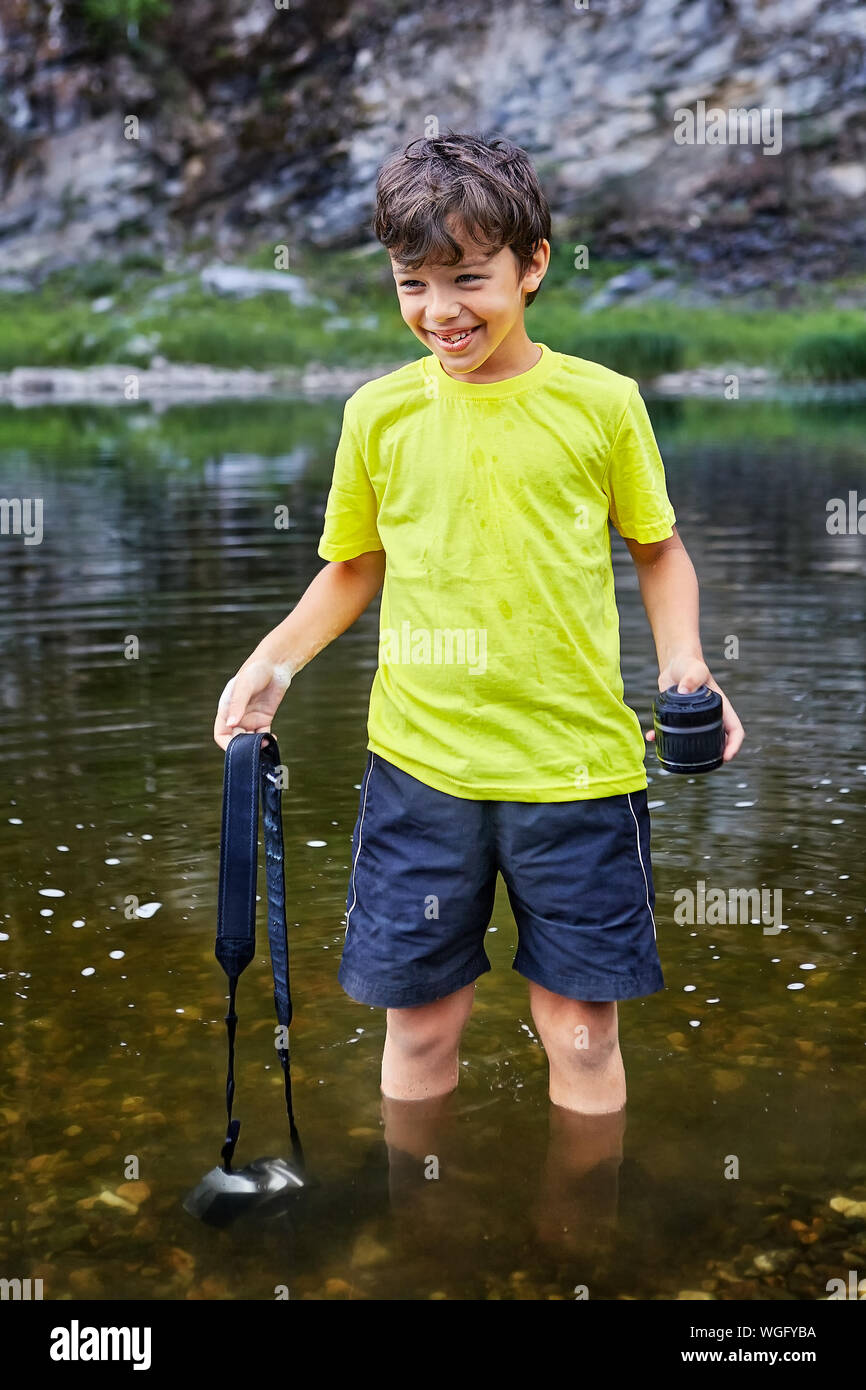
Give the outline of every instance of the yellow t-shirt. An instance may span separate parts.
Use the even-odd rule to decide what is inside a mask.
[[[645,740],[637,715],[624,701],[608,520],[625,536],[647,543],[671,536],[675,517],[666,489],[663,465],[637,382],[598,364],[539,345],[543,354],[533,367],[511,378],[487,384],[453,379],[433,353],[361,386],[347,401],[318,554],[326,560],[343,561],[370,550],[385,549],[386,566],[380,613],[379,661],[370,696],[367,747],[434,789],[468,799],[555,802],[611,795],[646,788]]]

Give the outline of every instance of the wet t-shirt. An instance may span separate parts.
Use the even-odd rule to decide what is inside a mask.
[[[606,796],[646,788],[645,741],[637,715],[624,701],[609,522],[624,536],[647,544],[670,536],[676,518],[666,490],[663,462],[636,382],[599,364],[538,345],[542,355],[533,368],[506,380],[485,384],[451,378],[433,353],[362,386],[347,400],[318,554],[327,560],[345,561],[371,550],[385,549],[386,565],[380,613],[379,660],[369,699],[368,748],[433,788],[465,798],[544,802]]]

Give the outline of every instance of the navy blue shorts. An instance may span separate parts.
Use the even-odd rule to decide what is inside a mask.
[[[460,989],[491,968],[483,943],[493,910],[497,873],[501,871],[519,931],[513,970],[562,996],[585,1001],[609,1001],[648,995],[665,987],[657,950],[646,789],[594,799],[538,803],[457,798],[424,784],[369,749],[353,836],[345,938],[338,980],[348,995],[363,1004],[396,1008],[426,1004]]]

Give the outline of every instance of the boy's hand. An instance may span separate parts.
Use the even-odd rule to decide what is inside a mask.
[[[726,735],[723,762],[731,761],[739,749],[745,736],[742,724],[729,701],[711,675],[707,666],[702,660],[689,656],[675,656],[660,674],[658,680],[659,691],[664,691],[676,682],[679,693],[697,690],[702,685],[706,685],[720,694],[722,699],[723,725]],[[648,742],[655,742],[655,732],[651,729],[644,734]]]
[[[214,726],[214,740],[224,751],[233,736],[240,732],[269,732],[273,717],[291,681],[291,670],[286,666],[275,665],[269,658],[254,653],[227,684],[220,698]]]

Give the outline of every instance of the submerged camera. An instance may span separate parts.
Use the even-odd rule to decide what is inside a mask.
[[[722,765],[725,742],[721,695],[704,684],[693,692],[679,693],[675,684],[657,696],[653,706],[656,754],[663,767],[670,772],[693,774],[712,770]]]
[[[213,1226],[226,1226],[242,1214],[263,1207],[281,1209],[282,1205],[277,1199],[290,1196],[307,1185],[303,1177],[283,1159],[265,1157],[254,1160],[243,1169],[228,1172],[222,1167],[213,1168],[184,1199],[183,1207],[191,1215]]]

